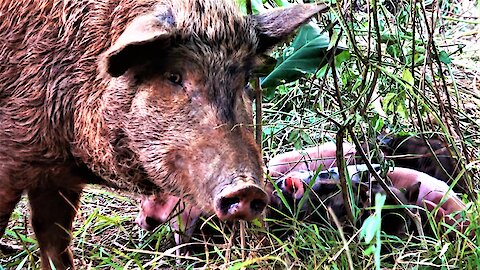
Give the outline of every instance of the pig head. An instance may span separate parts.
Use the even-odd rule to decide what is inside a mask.
[[[106,81],[102,107],[105,125],[109,131],[111,147],[128,156],[120,156],[113,152],[113,157],[119,159],[121,164],[130,162],[144,173],[143,177],[154,183],[160,191],[179,196],[195,205],[207,213],[215,213],[222,220],[237,219],[250,220],[261,213],[268,202],[268,197],[259,185],[264,181],[260,151],[253,138],[249,75],[263,60],[262,54],[322,8],[312,5],[302,5],[280,10],[276,10],[264,15],[244,16],[229,2],[186,0],[173,2],[169,5],[161,1],[148,12],[135,17],[107,51],[102,55],[100,68]],[[142,177],[128,166],[114,171],[121,177],[111,181],[120,186],[133,184],[130,175],[142,182]],[[294,20],[286,19],[287,14],[296,16]],[[111,168],[111,165],[97,164],[102,168]],[[87,160],[94,163],[99,160]]]

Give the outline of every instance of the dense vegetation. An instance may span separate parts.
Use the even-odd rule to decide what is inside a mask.
[[[369,269],[373,268],[418,269],[432,268],[451,269],[477,269],[480,264],[480,207],[478,170],[480,165],[480,2],[454,0],[444,1],[336,1],[332,5],[332,9],[301,28],[293,40],[274,51],[270,70],[262,69],[253,75],[259,75],[263,91],[262,102],[256,102],[257,114],[261,112],[261,143],[267,159],[278,153],[298,149],[328,141],[347,141],[355,143],[374,140],[380,134],[406,134],[424,136],[440,133],[452,146],[453,155],[461,155],[470,190],[461,196],[469,207],[465,214],[472,222],[464,234],[458,233],[449,238],[447,232],[454,229],[446,224],[433,224],[436,235],[422,238],[414,235],[404,240],[381,233],[378,229],[379,219],[372,219],[369,227],[355,228],[347,234],[336,223],[318,224],[296,221],[294,209],[288,227],[293,233],[289,237],[279,238],[269,233],[263,222],[256,221],[250,224],[234,224],[232,228],[212,222],[206,226],[212,226],[225,241],[223,245],[214,245],[202,239],[194,239],[193,244],[184,244],[197,247],[199,253],[209,250],[208,254],[191,254],[179,258],[175,254],[171,231],[168,226],[161,226],[152,233],[142,231],[133,222],[138,211],[135,197],[90,187],[84,194],[81,208],[75,223],[73,249],[80,269],[159,269],[204,267],[215,269],[269,268],[288,269]],[[26,201],[22,202],[14,213],[3,241],[18,246],[18,250],[12,254],[0,256],[0,269],[36,269],[38,265],[38,247],[28,224]],[[244,12],[258,12],[276,5],[287,5],[287,0],[278,0],[272,3],[259,0],[242,1]],[[377,152],[371,150],[365,162]]]

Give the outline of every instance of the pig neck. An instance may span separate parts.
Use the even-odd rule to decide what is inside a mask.
[[[144,191],[154,189],[153,185],[148,181],[147,177],[133,152],[128,149],[126,136],[119,127],[112,126],[108,121],[109,116],[126,112],[130,106],[129,100],[116,100],[108,90],[109,84],[106,79],[109,75],[103,74],[97,69],[102,55],[124,30],[127,24],[138,15],[149,10],[151,1],[145,1],[141,3],[135,3],[136,7],[132,8],[133,4],[125,0],[115,1],[106,0],[84,1],[71,0],[74,2],[80,2],[92,7],[90,13],[84,14],[81,20],[85,22],[85,26],[82,31],[83,37],[71,47],[75,49],[81,51],[82,55],[78,60],[72,85],[73,91],[73,116],[74,120],[72,153],[79,160],[87,165],[93,172],[104,180],[105,184],[125,189],[139,188]],[[122,148],[121,154],[115,154],[118,148]]]

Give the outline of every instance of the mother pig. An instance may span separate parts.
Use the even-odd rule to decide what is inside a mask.
[[[145,193],[165,192],[184,197],[208,213],[215,213],[222,219],[252,219],[262,211],[268,202],[268,197],[259,185],[263,179],[260,152],[253,139],[251,127],[252,114],[247,85],[250,72],[261,60],[261,55],[326,6],[300,5],[272,11],[263,15],[243,16],[232,2],[209,0],[2,0],[0,7],[0,237],[4,233],[9,217],[23,192],[27,191],[32,213],[32,223],[40,248],[43,269],[49,269],[52,262],[56,269],[74,268],[69,246],[71,229],[84,183],[97,183]]]

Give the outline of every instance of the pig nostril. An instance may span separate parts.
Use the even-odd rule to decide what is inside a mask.
[[[223,213],[229,213],[232,207],[233,207],[239,204],[240,203],[240,199],[237,197],[229,198],[225,198],[225,197],[220,199],[220,208]]]
[[[150,217],[147,216],[145,219],[146,224],[153,228],[159,225],[159,222],[158,222],[154,219]]]
[[[266,206],[266,202],[263,200],[259,199],[255,199],[251,202],[250,206],[253,211],[257,213],[263,211],[263,210]]]

